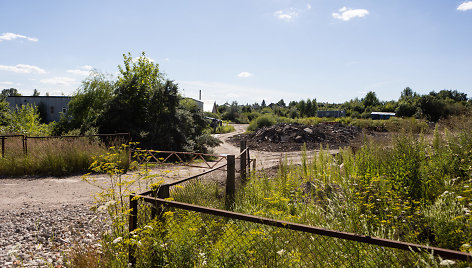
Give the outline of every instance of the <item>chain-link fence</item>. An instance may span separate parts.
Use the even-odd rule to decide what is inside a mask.
[[[130,209],[129,228],[134,242],[130,243],[130,261],[134,266],[205,267],[390,267],[435,266],[454,263],[469,265],[472,260],[472,255],[455,251],[371,237],[357,234],[324,229],[311,226],[232,212],[236,190],[245,183],[245,177],[251,164],[249,150],[242,144],[241,155],[226,155],[226,163],[204,172],[172,183],[163,184],[157,189],[137,195],[130,195]]]
[[[91,147],[101,146],[105,148],[113,146],[119,146],[123,144],[128,144],[130,140],[128,133],[119,133],[115,134],[100,134],[80,136],[37,136],[15,135],[6,135],[0,136],[1,156],[4,157],[14,157],[30,155],[34,156],[51,150],[62,152],[75,148],[83,148],[85,152]]]
[[[0,148],[1,152],[0,157],[6,158],[5,157],[13,158],[15,157],[24,155],[25,151],[25,136],[23,135],[7,135],[3,136],[0,136]]]
[[[157,266],[176,267],[325,267],[434,267],[440,264],[463,263],[472,262],[472,255],[465,253],[355,234],[330,230],[216,209],[144,196],[131,196],[130,202],[133,209],[130,219],[130,231],[134,230],[139,226],[142,231],[152,229],[152,232],[133,232],[136,240],[153,242],[149,243],[141,242],[132,244],[130,248],[130,262],[139,267]],[[145,204],[151,204],[158,209],[158,224],[150,225],[145,221],[137,222],[138,218],[144,216],[143,211],[150,211],[151,207]]]
[[[129,133],[118,133],[116,134],[100,134],[80,136],[35,136],[33,137],[25,136],[26,154],[34,156],[51,150],[58,151],[64,151],[77,148],[81,148],[85,151],[92,151],[98,147],[102,147],[105,149],[113,146],[118,147],[124,144],[129,144]]]

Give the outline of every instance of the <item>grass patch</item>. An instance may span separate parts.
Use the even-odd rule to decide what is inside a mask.
[[[27,155],[24,155],[23,147],[21,139],[15,139],[15,142],[10,142],[6,148],[6,156],[0,159],[0,175],[5,176],[39,175],[46,176],[63,176],[73,174],[85,173],[89,171],[89,168],[93,161],[93,157],[105,154],[110,150],[102,143],[98,139],[81,138],[72,139],[68,138],[40,139],[28,139]],[[127,163],[127,153],[121,156],[123,163]]]
[[[218,134],[222,134],[227,133],[234,132],[235,130],[234,126],[228,124],[224,124],[226,125],[219,126],[216,128],[216,132],[214,133]]]

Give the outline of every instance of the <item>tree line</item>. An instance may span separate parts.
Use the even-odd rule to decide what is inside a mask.
[[[248,123],[254,119],[264,114],[268,114],[295,119],[296,118],[315,117],[318,110],[344,110],[347,116],[354,118],[369,118],[372,112],[390,112],[395,113],[399,117],[413,117],[430,121],[435,122],[442,118],[446,118],[452,115],[456,115],[468,113],[472,106],[472,99],[467,99],[467,94],[454,90],[442,90],[438,92],[432,91],[430,93],[422,95],[415,92],[408,87],[402,91],[399,99],[390,101],[380,101],[373,90],[369,92],[362,98],[355,98],[340,104],[319,102],[315,99],[309,99],[297,101],[290,101],[288,104],[282,99],[276,103],[266,104],[265,100],[260,103],[240,105],[237,102],[227,103],[218,106],[217,113],[210,116],[212,116],[238,123]]]

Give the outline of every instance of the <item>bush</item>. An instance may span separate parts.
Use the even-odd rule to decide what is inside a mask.
[[[259,128],[271,126],[277,123],[277,119],[271,114],[265,114],[251,121],[248,128],[249,131],[254,131]]]
[[[227,125],[218,126],[216,130],[216,133],[219,134],[229,133],[235,131],[235,130],[234,126],[226,124]]]

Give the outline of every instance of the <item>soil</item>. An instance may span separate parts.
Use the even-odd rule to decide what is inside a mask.
[[[241,140],[245,140],[249,148],[259,151],[276,152],[287,152],[300,151],[304,143],[309,151],[319,149],[321,145],[325,148],[337,149],[342,147],[354,145],[359,142],[362,132],[360,128],[353,126],[349,126],[335,122],[331,123],[327,122],[318,124],[313,126],[308,126],[300,124],[289,124],[283,123],[268,127],[264,127],[250,134],[241,134],[230,137],[229,142],[235,145],[239,144]]]
[[[93,248],[97,246],[99,235],[105,229],[104,222],[95,216],[89,209],[94,206],[94,196],[101,191],[100,187],[105,187],[109,185],[109,178],[105,175],[92,175],[91,178],[96,181],[94,185],[85,182],[81,176],[58,177],[38,177],[0,178],[0,238],[0,267],[35,266],[49,265],[59,267],[64,264],[64,255],[76,241],[86,248]],[[276,152],[257,150],[251,144],[250,158],[256,160],[256,169],[272,173],[276,172],[276,167],[282,159],[294,163],[299,163],[301,152],[293,150],[300,147],[300,143],[283,153],[281,149]],[[159,168],[154,168],[149,172],[160,176],[156,179],[170,182],[203,172],[202,169],[185,166],[163,166]],[[243,134],[249,125],[234,125],[237,131],[231,133],[215,135],[222,141],[221,145],[214,149],[214,153],[239,155],[240,149],[236,139],[231,139],[232,136]],[[141,188],[132,189],[138,192],[145,191],[146,185]],[[133,176],[132,172],[124,176]]]

